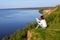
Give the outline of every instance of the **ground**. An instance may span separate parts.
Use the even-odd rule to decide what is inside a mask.
[[[48,26],[46,29],[38,28],[39,29],[34,29],[28,30],[28,39],[26,40],[60,40],[60,6],[57,6],[52,9],[53,10],[49,9],[51,10],[49,16],[48,14],[44,15],[47,22]],[[46,9],[46,11],[47,11],[47,10]],[[49,12],[48,11],[48,13],[49,13]]]

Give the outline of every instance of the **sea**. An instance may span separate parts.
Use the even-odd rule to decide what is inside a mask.
[[[4,10],[0,9],[0,39],[1,39],[5,36],[7,36],[14,33],[16,30],[25,28],[29,23],[33,23],[36,22],[36,18],[39,18],[42,14],[39,13],[39,10],[15,10],[9,9],[11,10],[2,9]]]

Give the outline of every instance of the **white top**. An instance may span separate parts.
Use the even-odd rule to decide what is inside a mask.
[[[47,27],[47,23],[46,23],[45,19],[39,20],[37,17],[36,19],[37,23],[43,28]]]

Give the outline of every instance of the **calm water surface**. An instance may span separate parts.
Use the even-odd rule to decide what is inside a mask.
[[[1,38],[2,37],[6,35],[8,35],[14,32],[18,29],[21,29],[25,27],[28,23],[32,23],[35,22],[35,18],[39,17],[40,16],[42,15],[37,11],[39,10],[0,10],[0,40]]]

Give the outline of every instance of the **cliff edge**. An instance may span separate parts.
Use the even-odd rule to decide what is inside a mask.
[[[53,8],[47,9],[49,10],[44,10],[42,11],[44,15],[48,25],[49,26],[45,29],[39,28],[35,30],[35,29],[28,30],[27,35],[27,40],[60,40],[60,5],[57,6]]]

